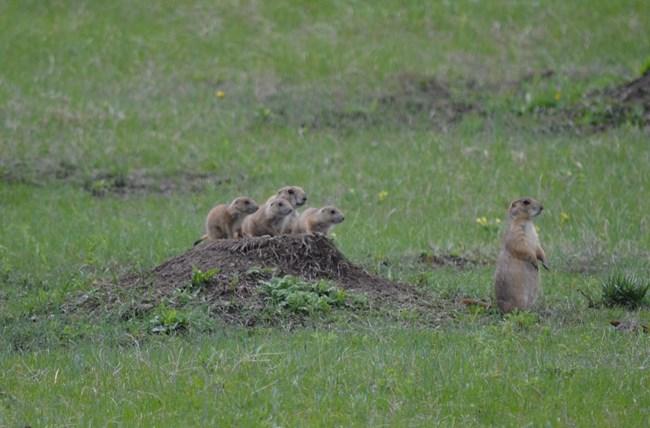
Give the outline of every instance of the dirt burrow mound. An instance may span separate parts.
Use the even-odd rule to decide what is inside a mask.
[[[645,126],[650,125],[650,69],[640,77],[608,91],[607,95],[614,100],[614,110],[619,109],[623,115],[629,117],[631,114],[634,120]]]
[[[327,279],[335,281],[343,288],[351,290],[369,292],[377,296],[399,299],[413,297],[413,289],[406,285],[394,283],[382,278],[371,275],[359,267],[349,262],[327,237],[316,235],[284,235],[286,236],[249,238],[238,240],[223,240],[212,242],[205,242],[161,264],[153,270],[154,284],[158,287],[177,287],[181,284],[190,280],[194,268],[204,271],[217,267],[222,275],[239,275],[244,277],[273,271],[274,275],[295,275],[307,280]]]
[[[624,124],[630,124],[643,127],[650,127],[650,69],[641,76],[633,80],[611,88],[599,91],[586,95],[584,100],[580,105],[568,112],[568,116],[573,120],[577,118],[588,118],[588,124],[593,130],[600,131],[617,127]]]
[[[323,236],[298,235],[292,236],[249,238],[238,240],[224,240],[202,243],[182,254],[167,260],[149,272],[125,277],[114,284],[102,284],[99,291],[105,303],[112,307],[121,306],[124,317],[137,316],[162,302],[173,302],[178,290],[190,286],[194,270],[207,271],[217,268],[217,273],[200,288],[200,297],[209,304],[212,313],[228,323],[242,325],[256,325],[260,320],[260,315],[265,305],[265,297],[260,290],[261,282],[277,276],[291,275],[310,281],[325,279],[333,281],[337,286],[347,291],[365,295],[371,308],[385,308],[398,311],[404,309],[426,314],[427,323],[435,323],[449,317],[440,308],[436,309],[425,293],[409,285],[397,283],[371,274],[350,262],[329,239]]]
[[[613,89],[609,93],[610,95],[616,98],[623,103],[640,103],[647,108],[650,108],[650,70],[648,70],[640,77]]]

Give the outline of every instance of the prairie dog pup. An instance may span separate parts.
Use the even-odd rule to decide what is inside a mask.
[[[309,208],[302,212],[293,226],[292,233],[296,234],[303,233],[311,234],[320,233],[326,235],[333,226],[344,221],[344,215],[340,210],[333,206],[327,206],[320,208]]]
[[[193,244],[195,245],[206,239],[212,240],[223,239],[232,239],[241,237],[241,225],[245,217],[257,211],[258,207],[257,203],[249,197],[238,197],[229,204],[220,204],[213,207],[208,214],[205,223],[205,228],[206,234]]]
[[[509,312],[515,309],[528,309],[535,303],[539,290],[539,269],[538,260],[547,270],[546,256],[539,242],[538,236],[532,220],[542,212],[543,207],[539,201],[531,198],[522,198],[512,202],[509,209],[509,221],[508,228],[504,236],[502,249],[498,258],[495,276],[495,289],[497,304],[500,310],[505,313]]]
[[[307,199],[306,193],[301,187],[295,186],[286,186],[279,189],[276,194],[270,197],[266,202],[267,204],[276,197],[280,197],[285,199],[290,202],[292,208],[304,205]]]
[[[288,201],[280,197],[274,197],[267,202],[254,213],[246,217],[242,224],[242,235],[247,237],[270,235],[272,236],[280,234],[280,229],[285,218],[295,211]]]
[[[286,186],[279,189],[275,195],[270,197],[267,201],[267,203],[274,198],[279,197],[288,201],[294,209],[300,206],[304,205],[307,199],[306,193],[301,187],[295,186]],[[298,218],[298,213],[294,210],[294,212],[286,217],[278,229],[278,234],[290,234],[294,225]]]

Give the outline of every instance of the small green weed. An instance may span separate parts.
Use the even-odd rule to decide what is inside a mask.
[[[197,268],[193,268],[192,275],[191,283],[192,289],[197,289],[207,284],[216,275],[220,272],[220,268],[215,268],[208,270],[204,272]]]
[[[335,286],[330,281],[320,280],[314,283],[306,282],[294,276],[287,275],[283,277],[275,277],[268,281],[264,281],[262,291],[268,298],[268,302],[280,313],[290,313],[306,315],[316,313],[328,312],[337,307],[342,307],[347,304],[351,306],[363,306],[364,300],[356,296],[354,298],[343,290]]]
[[[163,333],[170,334],[176,332],[185,330],[189,324],[187,316],[175,309],[170,308],[163,304],[162,304],[156,309],[154,317],[149,322],[151,326],[150,332],[155,333]]]
[[[540,91],[536,93],[527,92],[525,95],[525,105],[522,110],[526,112],[538,112],[554,108],[558,106],[558,102],[560,99],[560,93],[556,91]]]
[[[636,275],[630,274],[626,274],[619,272],[615,272],[608,277],[602,284],[602,301],[604,305],[608,307],[619,306],[623,306],[630,309],[634,309],[640,306],[650,286],[650,284],[642,282]]]
[[[641,67],[640,71],[640,75],[645,75],[646,73],[650,73],[650,57],[647,57],[645,61]]]
[[[110,188],[110,184],[107,180],[103,179],[99,179],[88,182],[86,186],[87,190],[91,192],[92,195],[97,196],[103,196],[107,193]]]
[[[511,331],[527,330],[529,329],[539,322],[539,317],[536,313],[516,310],[516,311],[506,314],[504,318],[504,330]]]

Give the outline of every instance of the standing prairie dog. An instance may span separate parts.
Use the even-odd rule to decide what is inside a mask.
[[[287,200],[280,197],[273,197],[253,214],[246,217],[242,224],[242,235],[248,237],[269,235],[274,236],[280,234],[282,224],[286,217],[294,212],[293,208]]]
[[[298,214],[295,210],[295,208],[304,205],[307,199],[306,192],[301,187],[295,186],[286,186],[279,189],[274,196],[271,196],[267,201],[267,203],[277,197],[283,198],[289,202],[294,210],[290,215],[286,216],[282,223],[278,229],[278,234],[290,234],[294,225],[298,218]]]
[[[538,260],[547,270],[546,256],[539,242],[538,236],[532,219],[542,213],[543,207],[539,201],[531,198],[522,198],[512,202],[509,209],[509,221],[508,228],[504,236],[502,249],[498,258],[495,276],[495,288],[497,304],[502,312],[507,313],[517,309],[528,309],[535,303],[539,290],[539,272]]]
[[[208,214],[205,223],[205,228],[206,234],[193,244],[195,245],[206,239],[212,240],[225,239],[233,239],[241,237],[241,225],[245,217],[257,211],[258,207],[257,203],[249,197],[238,197],[229,204],[220,204],[213,207]]]
[[[340,210],[333,206],[326,206],[321,208],[309,208],[302,212],[293,226],[292,233],[297,234],[303,233],[312,234],[318,233],[326,235],[333,226],[344,221],[344,215]]]

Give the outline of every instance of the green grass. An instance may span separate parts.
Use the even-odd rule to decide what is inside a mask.
[[[647,417],[649,394],[647,338],[600,331],[587,327],[559,332],[546,325],[516,334],[498,325],[478,329],[469,324],[460,330],[434,331],[361,331],[341,333],[329,331],[304,331],[289,335],[271,331],[234,332],[189,340],[169,339],[140,347],[137,343],[121,348],[102,349],[95,346],[37,352],[27,355],[3,355],[1,366],[2,400],[13,412],[2,421],[7,424],[58,425],[99,425],[107,423],[154,426],[168,425],[269,426],[467,425],[642,426]]]
[[[556,127],[542,111],[562,112],[583,101],[586,93],[630,80],[647,64],[650,39],[639,36],[650,18],[650,4],[643,1],[549,2],[401,2],[385,1],[264,2],[244,1],[73,2],[1,1],[0,7],[0,175],[0,426],[123,425],[357,426],[506,425],[642,426],[649,413],[648,336],[614,332],[609,320],[633,318],[649,323],[648,298],[638,311],[590,307],[580,291],[596,297],[611,269],[628,272],[647,282],[650,265],[650,203],[643,190],[650,188],[648,131],[628,123],[602,132]],[[69,313],[66,304],[93,290],[94,284],[132,271],[148,269],[189,248],[201,234],[204,216],[212,205],[245,193],[260,202],[286,183],[304,186],[313,205],[337,204],[347,217],[335,230],[337,245],[351,260],[389,278],[416,283],[452,309],[455,319],[435,329],[403,326],[375,319],[342,319],[296,331],[235,329],[214,321],[205,304],[190,299],[186,307],[156,307],[160,319],[183,320],[183,330],[154,335],[150,317],[125,317],[123,313]],[[490,298],[494,261],[508,201],[525,194],[542,200],[546,209],[536,223],[552,269],[541,273],[545,296],[534,314],[506,318],[452,306],[458,297]],[[453,121],[429,119],[429,111],[402,111],[421,97],[404,95],[402,85],[432,78],[449,90],[453,100],[478,107]],[[110,193],[110,177],[131,177],[140,173],[157,184],[168,178],[180,186],[171,192],[140,191],[121,196]],[[465,255],[488,263],[461,270],[435,267],[416,261],[421,253]],[[221,184],[189,192],[192,173],[222,178]],[[401,96],[394,105],[380,101]]]

